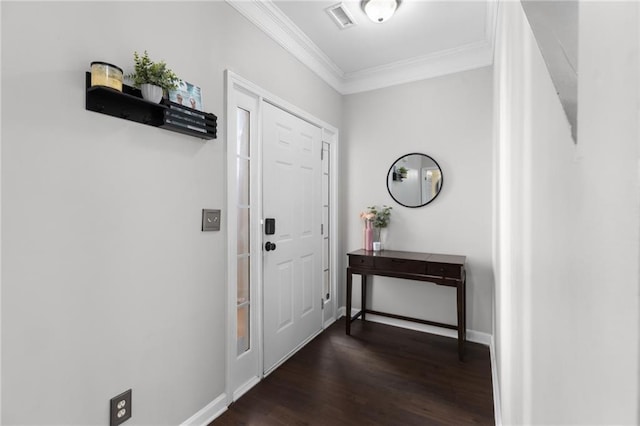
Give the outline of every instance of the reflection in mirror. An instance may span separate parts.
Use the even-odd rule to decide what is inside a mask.
[[[443,179],[442,171],[436,161],[428,155],[417,153],[412,153],[401,157],[393,163],[389,170],[387,177],[387,187],[390,194],[395,201],[404,206],[409,207],[421,207],[433,201],[441,191]]]

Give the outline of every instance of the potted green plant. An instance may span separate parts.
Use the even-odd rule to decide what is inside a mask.
[[[402,181],[407,178],[407,174],[408,170],[404,166],[400,166],[402,167],[395,168],[393,172],[393,180],[396,181]]]
[[[150,59],[147,51],[145,50],[143,55],[139,55],[137,51],[134,54],[134,72],[126,76],[133,81],[134,86],[140,88],[143,98],[152,102],[158,103],[161,101],[164,91],[168,91],[177,88],[177,84],[180,80],[174,72],[168,68],[164,61],[154,62]]]

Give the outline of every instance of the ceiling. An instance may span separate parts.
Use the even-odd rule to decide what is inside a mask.
[[[292,0],[227,0],[227,2],[285,48],[342,94],[356,93],[490,65],[493,57],[493,40],[497,2],[490,0],[459,1],[403,0],[394,17],[382,24],[374,23],[367,18],[360,6],[360,1]],[[332,19],[325,9],[340,3],[349,11],[357,25],[342,30]]]

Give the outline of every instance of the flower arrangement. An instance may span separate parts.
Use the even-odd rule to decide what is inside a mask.
[[[375,205],[373,206],[367,207],[368,211],[364,214],[373,222],[373,227],[378,228],[386,228],[390,222],[390,218],[392,207],[384,205],[380,207]],[[360,216],[363,217],[363,214]]]
[[[360,218],[363,219],[364,219],[365,225],[365,227],[370,227],[375,217],[375,214],[371,212],[361,212],[360,214]]]
[[[134,54],[134,73],[125,76],[133,81],[135,87],[139,87],[143,84],[149,84],[158,86],[167,91],[177,88],[177,84],[180,80],[174,72],[168,68],[164,61],[155,62],[151,61],[146,50],[143,55],[139,55],[137,51]]]
[[[360,218],[364,220],[365,227],[364,232],[364,249],[370,251],[372,250],[377,251],[381,250],[381,229],[388,227],[392,207],[384,205],[381,207],[375,205],[366,208],[369,209],[360,213]]]

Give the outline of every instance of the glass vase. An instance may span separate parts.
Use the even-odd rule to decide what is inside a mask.
[[[374,227],[373,240],[373,250],[375,251],[379,251],[383,250],[384,245],[383,242],[384,236],[383,234],[385,230],[385,228],[378,227]]]
[[[380,251],[382,248],[380,237],[381,232],[381,228],[377,227],[374,227],[373,240],[373,251]]]

